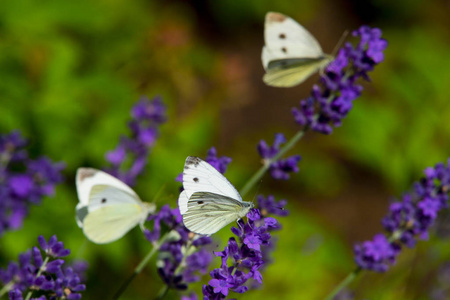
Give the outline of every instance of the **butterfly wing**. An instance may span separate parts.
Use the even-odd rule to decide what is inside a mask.
[[[265,42],[265,46],[263,50],[263,66],[267,69],[270,61],[274,60],[290,58],[316,58],[322,56],[323,52],[317,40],[302,26],[291,18],[280,13],[272,12],[266,13],[265,24],[265,30],[264,34]]]
[[[183,222],[187,229],[195,233],[205,235],[210,235],[216,232],[228,224],[245,215],[251,207],[251,204],[233,199],[222,195],[206,192],[197,192],[192,195],[187,203],[187,210],[183,216]]]
[[[107,173],[96,169],[90,168],[78,168],[76,176],[76,183],[77,191],[79,202],[76,207],[77,222],[80,227],[82,226],[81,220],[78,217],[78,215],[82,216],[86,215],[87,211],[87,206],[89,205],[91,190],[94,185],[106,185],[111,186],[124,191],[131,195],[136,199],[140,200],[136,193],[127,185],[118,179]]]
[[[178,202],[181,214],[187,210],[188,210],[188,201],[195,192],[207,192],[221,195],[232,198],[238,201],[242,202],[241,196],[231,183],[219,172],[211,165],[197,157],[188,156],[186,160],[183,173],[183,184],[184,190],[179,197]]]
[[[266,84],[278,87],[288,87],[293,86],[302,82],[308,77],[329,62],[327,55],[324,54],[318,42],[305,28],[289,17],[279,13],[270,12],[266,14],[264,39],[265,37],[265,45],[262,51],[262,61],[266,74],[263,79]]]
[[[130,230],[145,219],[147,212],[140,205],[124,203],[125,204],[120,204],[104,206],[99,208],[94,211],[87,214],[83,221],[83,231],[87,238],[94,243],[101,244],[112,242],[122,237]]]
[[[310,76],[328,64],[332,60],[327,56],[314,59],[291,59],[271,61],[269,64],[269,68],[263,78],[263,81],[270,86],[281,87],[292,87],[305,81]]]
[[[89,201],[89,195],[93,186],[96,185],[107,185],[112,186],[125,191],[133,195],[138,198],[137,194],[127,185],[118,179],[111,175],[103,171],[91,168],[78,168],[76,176],[76,186],[80,204],[88,205]]]

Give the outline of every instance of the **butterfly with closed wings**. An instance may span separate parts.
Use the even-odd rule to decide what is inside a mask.
[[[242,218],[254,207],[253,203],[243,201],[239,193],[227,179],[211,165],[197,157],[190,156],[186,158],[183,174],[183,185],[184,189],[180,194],[178,201],[179,210],[182,216],[184,225],[192,232],[203,235],[211,235],[230,223],[238,219]]]
[[[266,13],[264,34],[265,44],[262,51],[262,62],[266,73],[262,80],[268,85],[276,87],[291,87],[300,84],[317,71],[323,68],[333,60],[333,55],[324,54],[318,42],[306,29],[291,18],[280,13],[272,12]]]
[[[156,208],[154,204],[142,202],[136,193],[127,185],[118,179],[102,171],[90,168],[78,168],[76,176],[76,184],[79,202],[76,208],[76,219],[78,226],[82,228],[84,233],[89,240],[98,244],[102,244],[112,242],[119,239],[138,224],[142,226],[146,219],[148,214],[154,212]]]

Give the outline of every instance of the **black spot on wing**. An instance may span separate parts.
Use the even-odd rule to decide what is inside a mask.
[[[203,201],[197,201],[198,204],[203,204],[205,202]]]
[[[102,198],[101,203],[106,203],[107,201],[107,199],[106,198]]]
[[[280,33],[279,36],[280,39],[286,39],[286,35],[284,33]]]
[[[283,47],[281,49],[283,53],[287,53],[287,48]]]
[[[194,182],[198,183],[199,181],[200,180],[196,177],[192,179],[194,180]]]

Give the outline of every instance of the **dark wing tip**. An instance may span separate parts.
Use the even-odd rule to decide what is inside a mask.
[[[188,156],[186,160],[185,165],[186,166],[194,165],[196,167],[203,161],[200,158],[192,156]]]
[[[77,181],[81,182],[85,180],[87,178],[94,176],[97,172],[97,170],[91,168],[87,168],[81,167],[83,168],[78,168],[76,177],[77,179]]]
[[[284,15],[280,13],[274,12],[268,12],[266,15],[266,23],[269,23],[282,22],[288,18]]]

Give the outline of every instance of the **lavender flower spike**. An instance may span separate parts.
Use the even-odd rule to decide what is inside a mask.
[[[47,158],[42,156],[34,160],[30,159],[25,148],[27,141],[21,137],[19,132],[15,131],[5,135],[0,134],[0,236],[7,230],[13,230],[21,227],[24,219],[28,213],[28,206],[32,204],[39,204],[44,196],[53,196],[55,186],[63,180],[61,172],[64,168],[64,164],[60,163],[54,163]],[[24,170],[19,173],[20,168]]]
[[[132,121],[128,124],[131,131],[131,137],[121,137],[119,145],[113,150],[106,154],[106,160],[112,165],[106,170],[111,174],[131,186],[133,186],[138,175],[142,173],[146,164],[148,155],[155,143],[159,133],[159,126],[166,121],[166,108],[159,97],[154,98],[152,102],[146,97],[142,96],[140,99],[131,110]]]
[[[64,248],[63,242],[58,242],[56,236],[52,236],[47,243],[44,237],[39,236],[38,241],[42,249],[35,247],[19,255],[19,263],[14,262],[10,262],[7,268],[0,270],[0,281],[5,285],[10,286],[9,295],[10,299],[24,299],[24,296],[31,293],[31,296],[35,293],[41,296],[30,299],[81,299],[81,292],[85,290],[85,285],[81,283],[81,279],[82,275],[77,270],[84,271],[84,268],[80,268],[78,263],[75,270],[69,266],[64,266],[65,261],[60,258],[70,254],[70,250]],[[42,256],[42,253],[46,254],[45,260]]]
[[[359,44],[355,47],[348,43],[339,51],[336,59],[325,68],[325,73],[321,78],[323,88],[315,85],[312,90],[311,96],[300,102],[300,107],[291,109],[295,120],[300,126],[308,127],[315,131],[325,134],[331,134],[334,127],[340,126],[343,120],[352,108],[352,102],[361,95],[362,86],[355,83],[361,77],[369,81],[367,73],[373,70],[376,65],[383,61],[384,57],[383,51],[387,46],[387,41],[381,38],[381,30],[377,28],[371,28],[367,26],[363,26],[353,32],[353,36],[361,38]]]
[[[450,158],[447,165],[440,163],[433,168],[427,168],[424,172],[425,176],[418,182],[414,183],[412,191],[403,195],[402,200],[391,204],[389,208],[389,213],[383,218],[382,223],[384,228],[389,235],[389,239],[382,234],[376,235],[373,241],[368,241],[354,246],[355,258],[357,265],[361,268],[379,272],[383,272],[387,270],[389,266],[395,263],[395,257],[398,255],[402,245],[409,247],[414,247],[418,239],[427,239],[429,229],[434,223],[440,210],[448,207],[448,192],[450,189]]]
[[[286,180],[290,178],[289,174],[293,172],[295,173],[299,172],[298,163],[301,159],[301,155],[296,155],[289,157],[285,159],[280,159],[271,163],[271,159],[279,153],[281,144],[285,143],[286,139],[282,133],[275,134],[275,139],[273,144],[274,145],[270,146],[263,140],[260,141],[257,147],[257,149],[261,157],[264,159],[265,163],[270,162],[270,172],[273,178],[277,179]]]

